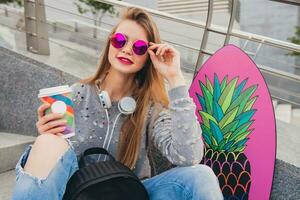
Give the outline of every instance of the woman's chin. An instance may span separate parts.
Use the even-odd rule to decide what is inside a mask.
[[[140,69],[136,69],[136,66],[133,64],[129,64],[131,65],[124,64],[117,62],[118,63],[114,63],[114,65],[112,67],[116,70],[120,72],[126,74],[130,74],[135,73]]]
[[[134,73],[133,67],[132,69],[130,66],[118,65],[116,65],[112,67],[114,68],[114,69],[119,72],[125,74],[130,74]]]

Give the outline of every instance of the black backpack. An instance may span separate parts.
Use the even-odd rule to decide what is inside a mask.
[[[137,176],[126,166],[119,162],[115,160],[113,156],[106,150],[102,148],[92,148],[85,150],[79,161],[79,170],[74,173],[68,182],[64,196],[62,200],[149,200],[148,194],[144,186]],[[87,165],[86,162],[86,156],[93,154],[104,154],[109,156],[109,160],[105,161],[101,161],[96,163]]]

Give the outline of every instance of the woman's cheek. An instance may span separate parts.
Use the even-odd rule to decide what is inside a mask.
[[[116,62],[116,58],[117,52],[114,48],[110,48],[109,50],[108,57],[109,63],[112,64],[114,62]]]
[[[147,60],[147,57],[142,57],[144,58],[140,58],[136,63],[139,67],[141,69],[145,64]]]

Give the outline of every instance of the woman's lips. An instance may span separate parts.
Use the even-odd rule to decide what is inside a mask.
[[[117,57],[118,60],[123,64],[130,65],[134,63],[130,60],[126,58],[122,57]]]

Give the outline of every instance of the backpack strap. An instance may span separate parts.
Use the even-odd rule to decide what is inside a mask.
[[[108,155],[110,159],[110,160],[115,161],[115,159],[106,149],[98,147],[94,147],[92,148],[86,149],[83,153],[80,158],[79,164],[80,168],[86,166],[86,160],[85,162],[86,156],[96,154],[101,154]]]

